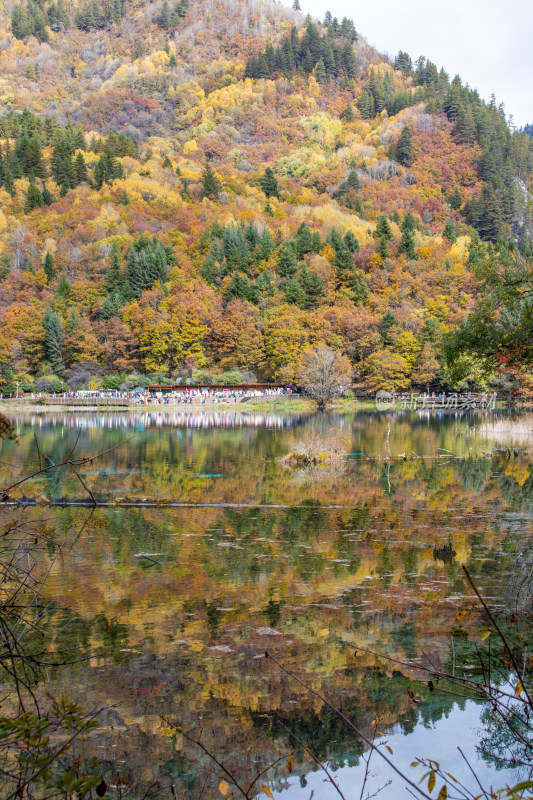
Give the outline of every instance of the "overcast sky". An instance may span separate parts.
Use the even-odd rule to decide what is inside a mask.
[[[301,10],[322,20],[327,9],[340,20],[344,15],[353,20],[357,29],[372,45],[394,57],[400,49],[407,51],[415,61],[422,54],[447,71],[452,79],[457,73],[487,101],[493,91],[499,103],[504,102],[507,116],[512,115],[517,127],[533,122],[533,73],[531,55],[533,28],[533,0],[425,0],[365,0],[357,4],[344,0],[300,0]],[[293,3],[283,0],[288,5]]]

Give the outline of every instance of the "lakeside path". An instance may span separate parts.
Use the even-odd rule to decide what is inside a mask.
[[[259,413],[263,412],[290,413],[300,413],[312,411],[314,407],[313,401],[297,399],[284,399],[280,400],[265,400],[244,403],[236,402],[225,403],[185,404],[159,404],[151,403],[141,404],[100,406],[88,404],[83,406],[79,405],[41,404],[18,403],[10,401],[0,401],[0,412],[8,416],[21,413],[35,414],[61,412],[100,412],[104,413],[113,412],[145,413],[150,412],[178,412],[191,415],[208,412],[212,413],[232,410],[241,413]]]

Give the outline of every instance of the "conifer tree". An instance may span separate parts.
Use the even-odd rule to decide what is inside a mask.
[[[387,246],[387,239],[385,236],[381,236],[380,241],[379,248],[378,252],[382,260],[384,260],[388,258],[389,254]]]
[[[35,208],[43,205],[43,198],[41,192],[32,180],[31,180],[26,193],[25,205],[24,206],[26,212],[30,212]]]
[[[357,239],[354,234],[350,231],[348,231],[343,238],[344,243],[348,249],[352,254],[359,250],[359,243]]]
[[[397,324],[397,320],[391,309],[388,309],[382,317],[378,327],[378,331],[383,345],[387,347],[392,344],[391,329]]]
[[[453,245],[457,238],[455,226],[452,221],[448,220],[446,223],[443,233],[443,236],[447,238]]]
[[[333,262],[337,275],[339,285],[349,279],[354,269],[354,265],[352,253],[343,240],[341,240],[339,245],[335,249],[335,256]]]
[[[168,30],[171,25],[171,14],[169,5],[167,1],[168,0],[164,0],[158,20],[158,26],[164,30]]]
[[[11,257],[8,250],[4,249],[0,256],[0,281],[4,281],[9,273],[11,266]]]
[[[315,69],[315,77],[318,83],[322,84],[326,82],[327,76],[325,66],[322,57],[317,63]]]
[[[301,302],[301,307],[305,309],[312,309],[318,306],[323,290],[323,282],[319,275],[315,272],[309,270],[305,265],[300,272],[300,282],[305,296]]]
[[[308,227],[305,223],[302,223],[299,228],[297,234],[296,246],[297,250],[298,258],[301,258],[308,253],[313,252],[313,242],[311,233]]]
[[[50,191],[49,190],[45,184],[42,191],[42,197],[43,205],[47,205],[46,206],[50,205],[54,202],[54,198]]]
[[[202,176],[203,189],[202,194],[203,197],[212,198],[218,201],[220,190],[220,183],[215,174],[209,165],[206,165],[203,171]]]
[[[50,365],[54,374],[60,377],[64,376],[63,350],[64,336],[63,326],[57,313],[48,306],[43,318],[42,323],[45,333],[45,341],[44,346],[46,358]]]
[[[410,228],[404,228],[402,232],[402,238],[398,250],[398,254],[406,253],[404,254],[411,259],[416,259],[416,253],[414,239],[412,231]]]
[[[413,162],[413,151],[412,132],[409,126],[405,126],[401,133],[396,146],[396,160],[405,167],[410,167]]]
[[[75,160],[74,165],[76,179],[76,183],[78,184],[89,181],[88,171],[85,160],[81,152],[78,152]]]
[[[47,250],[44,261],[44,270],[48,283],[52,281],[55,276],[55,271],[52,254]]]
[[[351,278],[350,284],[353,294],[353,300],[356,305],[363,305],[367,303],[369,294],[368,284],[362,270],[358,269],[354,271],[354,272]]]
[[[357,105],[363,119],[372,119],[375,115],[375,106],[373,94],[366,86],[361,94]]]
[[[344,75],[349,78],[355,80],[358,76],[358,64],[353,47],[348,40],[346,41],[342,53],[342,66]]]
[[[279,198],[279,189],[277,180],[271,167],[267,167],[259,180],[261,188],[267,198],[274,197]]]
[[[392,238],[392,233],[387,217],[382,213],[378,218],[376,229],[376,236],[383,238],[387,241]]]
[[[291,244],[285,243],[278,252],[278,274],[284,278],[290,278],[297,272],[297,265],[294,250]]]
[[[462,198],[458,186],[455,186],[454,191],[450,197],[449,200],[450,205],[453,210],[460,210],[462,203]]]
[[[120,259],[119,249],[117,243],[115,242],[112,249],[111,256],[111,262],[109,270],[106,277],[106,288],[109,293],[113,293],[115,291],[121,291],[123,284],[123,278]]]

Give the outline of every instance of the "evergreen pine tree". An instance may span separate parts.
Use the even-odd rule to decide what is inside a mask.
[[[299,281],[295,278],[290,278],[283,285],[286,300],[288,303],[303,307],[306,301],[306,297],[303,289]]]
[[[352,254],[359,250],[359,243],[357,239],[354,234],[350,231],[348,231],[343,238],[344,243]]]
[[[43,318],[42,323],[45,333],[45,341],[44,346],[46,358],[49,363],[53,373],[59,377],[63,377],[65,370],[63,360],[64,329],[59,316],[48,306]]]
[[[44,270],[48,283],[52,281],[55,276],[55,271],[52,254],[47,250],[44,261]]]
[[[339,244],[335,249],[335,256],[333,262],[337,274],[338,286],[350,278],[354,268],[353,256],[346,244],[342,239]]]
[[[462,198],[458,186],[455,186],[454,191],[450,197],[449,200],[450,205],[453,210],[460,210],[462,203]]]
[[[405,253],[408,258],[412,259],[416,259],[416,253],[414,239],[412,231],[410,228],[405,228],[402,232],[402,238],[399,246],[398,253],[400,254]]]
[[[392,238],[392,233],[387,217],[382,213],[378,218],[376,229],[376,235],[381,238],[383,238],[387,241]]]
[[[353,296],[353,300],[356,305],[363,305],[367,303],[369,294],[368,284],[362,270],[358,269],[354,271],[354,272],[350,282],[350,287],[352,290]]]
[[[375,106],[373,94],[369,89],[365,87],[362,92],[358,101],[357,105],[363,119],[372,119],[375,115]]]
[[[355,117],[352,103],[348,103],[345,108],[341,115],[341,116],[344,121],[349,123],[354,121]]]
[[[164,30],[168,30],[171,24],[171,14],[169,5],[167,1],[168,0],[164,0],[158,20],[158,26]]]
[[[76,183],[78,184],[89,181],[89,177],[85,160],[81,152],[78,152],[75,159],[74,166],[76,178]]]
[[[9,273],[11,266],[11,257],[8,250],[4,249],[0,256],[0,281],[4,281]]]
[[[381,236],[380,240],[379,249],[378,251],[380,256],[383,261],[387,258],[388,258],[389,254],[387,246],[387,239],[385,236]]]
[[[45,184],[42,191],[42,197],[43,205],[50,205],[54,202],[54,198],[50,191],[49,190]]]
[[[259,179],[260,186],[267,198],[272,197],[279,198],[279,190],[277,180],[271,167],[267,167]]]
[[[64,275],[61,275],[56,291],[57,297],[61,299],[66,300],[70,297],[71,291],[71,287],[67,279]]]
[[[203,171],[202,176],[203,189],[202,194],[203,197],[212,198],[218,200],[220,189],[220,183],[210,166],[206,165]]]
[[[401,133],[396,146],[396,160],[405,167],[410,167],[413,162],[413,151],[412,132],[409,126],[405,126]]]
[[[111,257],[111,264],[106,276],[106,289],[110,294],[116,291],[121,291],[123,284],[123,278],[120,259],[120,252],[118,246],[115,241],[112,248]]]
[[[443,233],[443,236],[447,238],[453,245],[457,238],[455,226],[452,221],[448,220],[446,223]]]
[[[383,345],[387,347],[392,344],[391,329],[397,324],[397,320],[391,309],[388,309],[382,317],[378,327],[378,331]]]
[[[301,300],[301,307],[305,309],[312,309],[318,307],[323,290],[323,282],[319,275],[315,272],[309,270],[305,265],[300,272],[300,282],[305,296],[302,303]]]
[[[25,205],[24,206],[26,212],[30,212],[35,208],[43,205],[43,198],[41,192],[32,180],[31,180],[26,193]]]
[[[286,243],[278,250],[278,268],[277,270],[279,275],[284,278],[290,278],[297,272],[297,265],[296,258],[292,244]]]
[[[342,53],[342,66],[344,75],[348,78],[355,80],[358,76],[358,64],[353,47],[349,41],[346,41]]]
[[[313,251],[313,244],[311,232],[306,224],[302,223],[298,230],[296,243],[298,258],[302,258],[305,255]]]
[[[326,82],[327,76],[325,67],[323,59],[319,59],[316,65],[315,70],[315,77],[318,83],[322,84]]]

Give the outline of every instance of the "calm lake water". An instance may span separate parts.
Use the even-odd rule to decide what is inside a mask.
[[[16,418],[20,443],[2,442],[1,485],[35,469],[45,455],[58,464],[75,445],[78,458],[108,452],[79,468],[81,479],[107,507],[92,509],[78,505],[88,497],[76,475],[60,467],[23,485],[24,494],[42,505],[2,510],[2,524],[21,519],[50,533],[40,569],[50,573],[45,587],[55,651],[72,653],[72,664],[50,670],[51,687],[90,708],[105,707],[97,732],[79,746],[81,756],[98,755],[116,782],[121,779],[135,797],[171,798],[171,783],[180,799],[219,798],[220,773],[203,751],[168,728],[167,718],[201,741],[246,784],[271,762],[282,759],[260,779],[276,797],[321,800],[339,796],[307,755],[302,742],[337,776],[345,797],[359,799],[367,749],[328,707],[264,655],[266,651],[342,710],[370,737],[375,729],[395,754],[391,757],[416,782],[423,773],[408,766],[416,756],[432,757],[476,787],[456,748],[458,740],[481,779],[498,786],[521,777],[520,771],[496,771],[502,749],[482,706],[426,686],[419,666],[479,670],[476,648],[487,650],[484,621],[474,609],[458,620],[472,595],[461,567],[466,564],[484,595],[502,609],[512,592],[515,557],[530,545],[533,522],[533,471],[528,455],[505,453],[500,439],[486,439],[482,417],[380,414],[285,416],[228,411],[212,415],[162,412],[24,415]],[[404,784],[373,754],[365,796],[384,786],[380,798],[409,797]],[[304,467],[288,467],[281,459],[295,450],[329,454],[327,461]],[[456,554],[451,558],[439,549],[449,545]],[[292,749],[292,773],[286,763]]]

